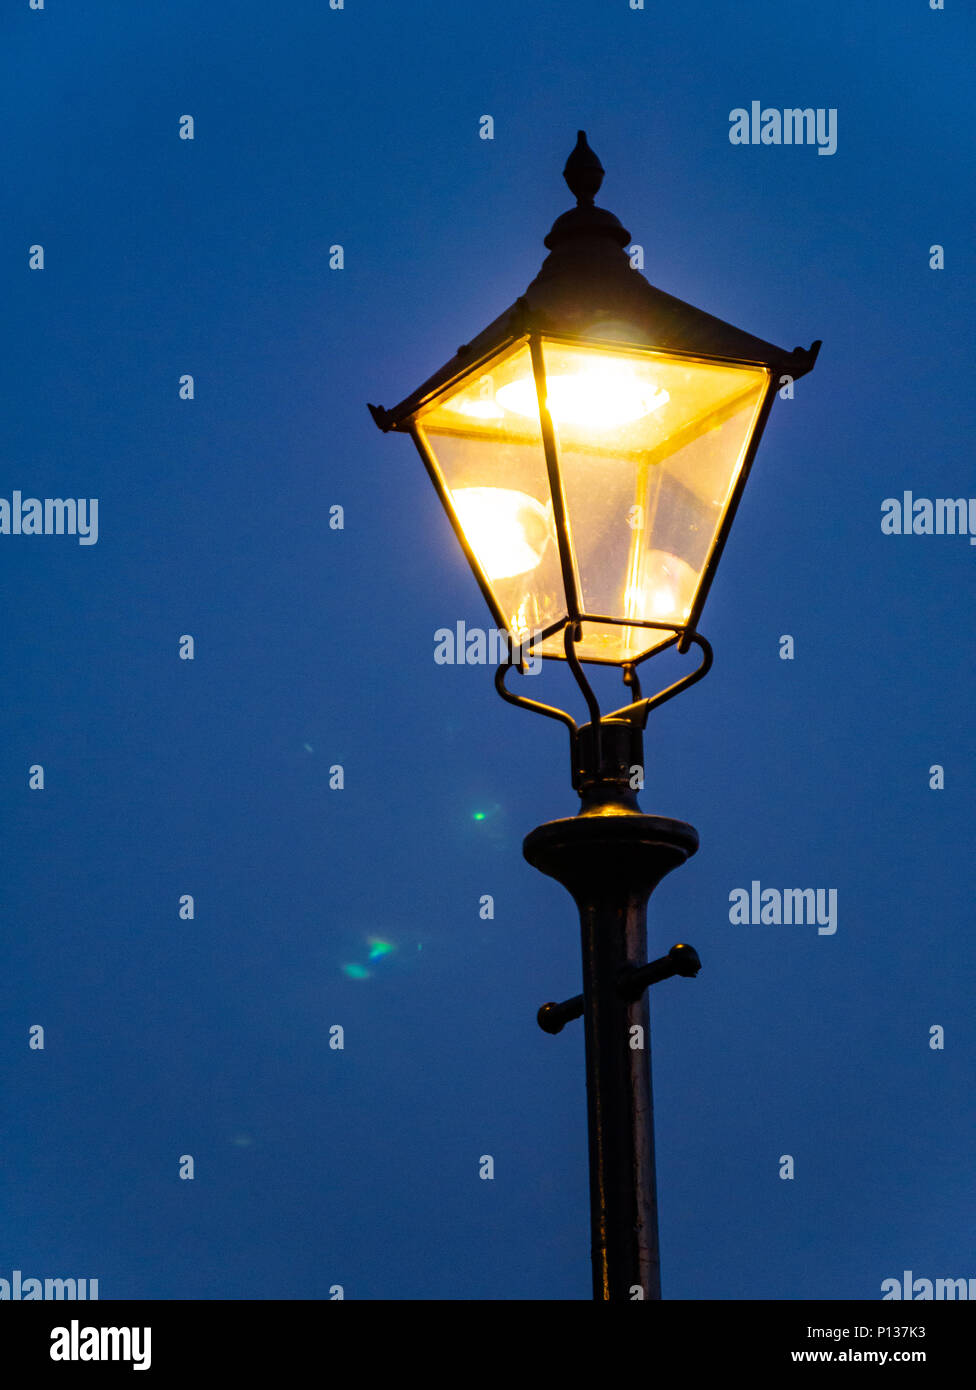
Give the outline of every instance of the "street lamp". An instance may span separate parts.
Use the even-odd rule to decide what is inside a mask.
[[[379,428],[411,434],[498,626],[509,637],[509,657],[496,670],[496,689],[510,703],[564,722],[570,730],[572,781],[582,801],[577,816],[540,825],[523,842],[526,860],[570,889],[581,914],[584,994],[539,1010],[540,1027],[555,1034],[573,1017],[585,1017],[594,1298],[660,1298],[647,986],[672,974],[695,975],[700,964],[692,947],[681,945],[646,965],[646,901],[661,878],[698,849],[698,835],[690,824],[641,813],[635,791],[643,782],[642,732],[650,710],[703,677],[713,655],[697,624],[777,389],[813,369],[820,343],[786,352],[658,290],[633,268],[625,249],[631,237],[612,213],[593,205],[604,171],[581,131],[563,172],[578,205],[558,218],[544,242],[551,251],[526,293],[393,410],[368,406]],[[509,690],[505,679],[512,666],[524,673],[526,656],[567,660],[591,716],[582,726],[568,713]],[[637,666],[672,645],[682,654],[694,644],[702,652],[698,667],[652,697],[642,696]],[[618,666],[632,700],[603,715],[582,663]]]

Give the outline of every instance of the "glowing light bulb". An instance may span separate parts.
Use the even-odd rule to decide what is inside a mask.
[[[698,572],[686,562],[669,552],[651,549],[642,556],[639,581],[627,587],[625,595],[625,618],[681,624],[689,617],[699,578]]]
[[[456,489],[452,495],[458,517],[465,535],[489,580],[510,578],[530,571],[538,565],[553,533],[551,511],[531,496],[516,490],[486,487]]]
[[[667,390],[657,389],[623,366],[606,363],[591,363],[582,371],[547,376],[547,405],[555,424],[595,430],[607,430],[631,423],[662,407],[671,399]],[[507,410],[527,418],[535,416],[538,408],[534,380],[524,378],[498,388],[495,401]]]

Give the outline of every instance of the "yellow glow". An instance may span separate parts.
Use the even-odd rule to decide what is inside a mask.
[[[650,414],[670,400],[669,393],[646,382],[623,364],[601,360],[589,363],[580,371],[546,376],[548,409],[556,426],[567,425],[585,429],[606,430],[629,424]],[[535,386],[533,379],[523,378],[497,388],[495,400],[504,408],[527,418],[534,416],[538,410]]]
[[[459,411],[470,418],[491,421],[501,420],[505,413],[495,401],[493,377],[486,373],[478,381],[478,397],[463,398],[458,405]]]
[[[719,363],[616,343],[550,338],[543,334],[541,344],[549,407],[558,436],[560,477],[572,560],[585,610],[618,618],[615,624],[586,619],[579,651],[582,659],[625,661],[669,642],[670,632],[637,627],[636,622],[658,622],[680,628],[689,624],[709,559],[735,489],[770,378],[770,370],[756,365]],[[506,343],[436,393],[418,412],[417,423],[444,482],[458,526],[509,631],[518,637],[557,625],[568,613],[529,343],[523,339]],[[564,657],[561,633],[538,644],[547,656]]]
[[[682,623],[688,618],[700,576],[689,564],[669,552],[651,549],[642,556],[639,582],[628,587],[625,594],[625,617],[650,621]]]
[[[485,420],[499,420],[503,418],[505,412],[492,400],[479,398],[461,401],[458,406],[459,412],[471,418]]]
[[[527,573],[537,567],[553,533],[551,510],[526,493],[509,489],[486,487],[456,489],[452,494],[457,515],[467,539],[489,580],[499,580]]]

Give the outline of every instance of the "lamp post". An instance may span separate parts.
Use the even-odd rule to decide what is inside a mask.
[[[602,1300],[660,1299],[647,986],[675,974],[693,977],[701,966],[694,948],[679,943],[664,957],[646,964],[646,902],[659,881],[698,850],[698,833],[684,822],[641,813],[635,791],[644,784],[642,733],[650,710],[705,676],[713,654],[696,627],[776,392],[785,376],[794,380],[813,369],[820,343],[786,352],[650,286],[624,252],[631,237],[613,214],[594,205],[604,169],[581,132],[563,173],[578,205],[558,218],[544,241],[550,253],[526,293],[393,410],[368,406],[379,428],[411,434],[498,627],[509,636],[509,657],[496,669],[495,686],[506,701],[562,722],[569,728],[572,780],[581,802],[578,815],[540,825],[523,842],[527,861],[568,888],[580,909],[583,995],[539,1009],[539,1027],[556,1034],[574,1017],[584,1018],[588,1110],[593,1297]],[[508,671],[537,656],[567,661],[588,708],[588,722],[506,687]],[[637,666],[670,647],[686,653],[694,644],[700,664],[664,690],[644,698]],[[631,698],[618,710],[603,714],[582,664],[618,667]]]

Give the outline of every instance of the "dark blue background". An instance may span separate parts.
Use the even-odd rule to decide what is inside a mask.
[[[99,1277],[102,1298],[326,1298],[337,1283],[351,1299],[588,1298],[589,1284],[582,1027],[544,1037],[534,1010],[580,988],[578,932],[571,898],[521,860],[521,837],[540,821],[575,811],[564,732],[498,701],[486,668],[434,665],[434,629],[491,622],[409,442],[376,431],[364,402],[394,404],[523,291],[541,264],[545,231],[571,201],[559,174],[581,126],[608,172],[599,199],[629,227],[651,282],[785,348],[824,340],[816,371],[775,408],[701,624],[717,653],[710,677],[650,719],[644,809],[695,823],[702,850],[655,894],[651,947],[692,940],[706,963],[699,980],[655,987],[652,1012],[664,1296],[671,1299],[878,1299],[887,1276],[973,1277],[973,579],[976,553],[963,538],[882,536],[880,504],[887,496],[972,496],[972,15],[911,0],[709,3],[371,3],[53,3],[36,13],[22,0],[4,14],[2,495],[99,497],[99,541],[2,536],[2,1193],[0,1274]],[[838,889],[839,930],[729,925],[728,893],[753,881]],[[838,108],[838,150],[730,145],[728,112],[751,103]],[[564,670],[546,671],[545,692],[568,696]],[[180,894],[195,894],[195,921],[178,919]],[[182,633],[195,636],[196,660],[177,660]],[[194,374],[196,400],[178,399],[180,374]],[[32,244],[45,246],[44,272],[26,268]],[[946,270],[929,269],[931,244],[945,245]],[[779,660],[781,634],[795,636],[796,660]],[[945,791],[928,789],[933,763],[945,764]],[[41,1023],[46,1049],[28,1050],[28,1027]],[[345,1050],[329,1050],[329,1025],[344,1026]],[[945,1051],[929,1050],[931,1025],[945,1026]],[[794,1155],[796,1179],[779,1179],[780,1155]],[[195,140],[177,138],[182,114],[194,115]]]

